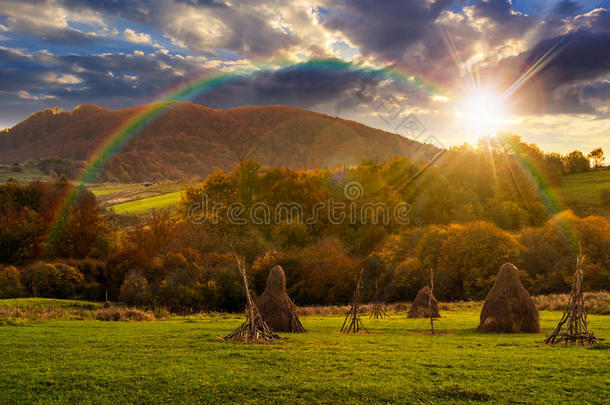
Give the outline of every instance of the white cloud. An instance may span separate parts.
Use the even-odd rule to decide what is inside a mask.
[[[130,42],[142,44],[152,44],[151,37],[149,34],[141,33],[137,33],[133,30],[128,28],[123,31],[123,35],[126,40]]]
[[[0,31],[20,32],[53,40],[66,42],[75,41],[86,41],[98,35],[94,32],[85,32],[72,27],[70,23],[74,22],[91,26],[104,31],[105,25],[100,13],[94,10],[83,8],[72,10],[64,7],[54,0],[49,0],[42,2],[20,2],[0,0],[0,15],[6,16],[6,25],[0,25]]]
[[[27,100],[39,100],[54,99],[55,97],[51,95],[44,95],[36,96],[31,94],[27,91],[23,90],[16,92],[16,94],[19,98]]]
[[[45,73],[42,77],[43,81],[47,82],[47,83],[63,85],[66,84],[78,84],[82,82],[82,79],[75,75],[71,74],[63,74],[49,73]]]

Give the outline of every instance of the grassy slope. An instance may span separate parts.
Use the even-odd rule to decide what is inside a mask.
[[[45,181],[49,181],[51,178],[40,170],[35,168],[27,167],[20,166],[21,171],[14,172],[11,165],[0,165],[0,183],[4,183],[11,177],[15,178],[18,181],[23,184],[29,183],[35,180]]]
[[[216,339],[239,325],[243,316],[224,315],[151,322],[52,321],[0,328],[0,403],[53,402],[201,402],[297,403],[434,402],[447,403],[476,401],[534,403],[603,403],[608,394],[610,364],[607,345],[597,349],[574,347],[548,347],[541,344],[544,334],[499,335],[475,333],[479,310],[444,311],[436,329],[451,334],[433,336],[405,332],[409,330],[427,330],[428,320],[407,320],[404,313],[392,315],[392,319],[364,322],[375,334],[363,335],[341,335],[336,332],[343,319],[339,316],[305,316],[302,320],[309,333],[290,335],[290,342],[268,345],[249,345],[220,342]],[[599,336],[610,337],[610,316],[590,316],[590,326]],[[542,331],[549,333],[561,314],[542,311]]]
[[[90,185],[89,188],[96,196],[101,206],[114,209],[116,213],[140,215],[149,213],[153,209],[173,208],[179,200],[180,196],[180,192],[184,189],[186,183],[182,182],[167,182],[146,186],[143,184],[104,184]]]
[[[38,307],[55,308],[77,308],[90,309],[102,307],[102,303],[86,301],[49,298],[16,298],[14,299],[0,299],[0,306],[29,307],[34,308]]]
[[[601,206],[601,189],[610,189],[610,170],[601,170],[564,176],[562,180],[562,184],[558,191],[567,206],[573,209],[575,213],[582,216],[591,215],[610,215],[610,210]]]
[[[111,207],[117,214],[128,214],[139,215],[148,213],[154,209],[158,209],[173,208],[179,202],[181,191],[169,193],[137,200],[111,205]]]

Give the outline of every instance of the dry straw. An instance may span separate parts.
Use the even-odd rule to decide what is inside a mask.
[[[437,299],[434,296],[428,286],[426,286],[420,289],[407,314],[408,318],[441,318],[439,311]]]
[[[497,332],[512,333],[527,332],[536,333],[540,331],[539,320],[539,315],[534,301],[521,283],[518,270],[512,263],[506,263],[500,268],[493,286],[487,296],[482,309],[480,317],[480,324],[477,330],[488,332]]]
[[[272,330],[279,332],[306,332],[298,317],[296,312],[296,308],[294,304],[287,294],[286,289],[286,281],[285,274],[281,266],[277,265],[270,272],[267,281],[265,290],[258,300],[258,307],[261,315],[265,322],[270,326]]]

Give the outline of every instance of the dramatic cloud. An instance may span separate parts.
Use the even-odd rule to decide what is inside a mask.
[[[468,129],[455,120],[461,113],[463,99],[480,88],[491,88],[499,99],[504,91],[511,129],[546,140],[552,132],[568,146],[570,137],[560,133],[561,124],[567,128],[570,117],[597,134],[610,117],[610,1],[585,0],[581,1],[437,0],[149,0],[100,1],[94,0],[0,0],[0,125],[10,125],[41,108],[59,106],[67,109],[86,102],[113,108],[129,107],[152,101],[157,94],[205,74],[236,74],[221,87],[195,97],[194,101],[222,109],[240,105],[285,104],[343,116],[386,129],[395,130],[387,115],[398,119],[415,113],[429,130],[450,143],[461,143]],[[542,122],[549,122],[548,131],[542,128]]]
[[[387,59],[403,61],[407,56],[406,52],[408,48],[421,40],[435,29],[434,23],[441,13],[451,4],[453,0],[436,0],[432,1],[408,0],[392,0],[381,2],[374,2],[358,0],[336,0],[329,3],[327,8],[320,7],[317,10],[321,23],[330,29],[341,31],[366,54],[381,56]]]

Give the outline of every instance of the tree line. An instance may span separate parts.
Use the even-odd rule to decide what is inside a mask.
[[[568,292],[579,241],[587,257],[585,287],[592,290],[610,289],[610,223],[603,217],[580,218],[569,212],[554,213],[553,202],[541,184],[561,180],[551,156],[513,136],[505,136],[476,149],[465,146],[449,150],[437,165],[428,167],[400,157],[385,163],[366,161],[359,166],[305,171],[265,167],[253,160],[244,161],[231,172],[215,172],[200,185],[185,188],[176,215],[156,211],[139,224],[124,229],[118,216],[100,209],[90,191],[77,189],[79,196],[66,215],[56,238],[48,238],[55,228],[57,207],[74,188],[63,176],[50,183],[35,182],[27,185],[10,182],[0,186],[0,297],[27,296],[76,297],[103,301],[107,292],[110,299],[143,306],[163,306],[175,311],[240,311],[243,307],[243,291],[232,255],[235,251],[247,259],[255,292],[262,292],[267,273],[276,263],[285,268],[289,294],[298,305],[344,304],[350,300],[356,275],[364,267],[365,287],[377,281],[387,301],[411,300],[435,269],[435,294],[442,300],[482,299],[486,294],[500,265],[509,260],[521,268],[523,282],[533,294]],[[313,212],[321,200],[343,205],[349,214],[344,221],[335,221],[327,215],[319,215],[315,221],[304,221],[303,213]],[[234,203],[239,203],[243,214],[262,206],[281,214],[272,221],[236,221],[229,215]],[[389,217],[386,221],[382,210],[366,209],[379,203],[391,210],[403,203],[409,204],[406,218]],[[212,212],[201,212],[194,222],[191,208],[204,202],[220,208]],[[350,209],[367,213],[366,221],[348,221]],[[297,203],[301,210],[276,209],[284,203]],[[346,186],[358,184],[358,195],[348,194]],[[372,289],[365,290],[365,299],[372,299]]]

